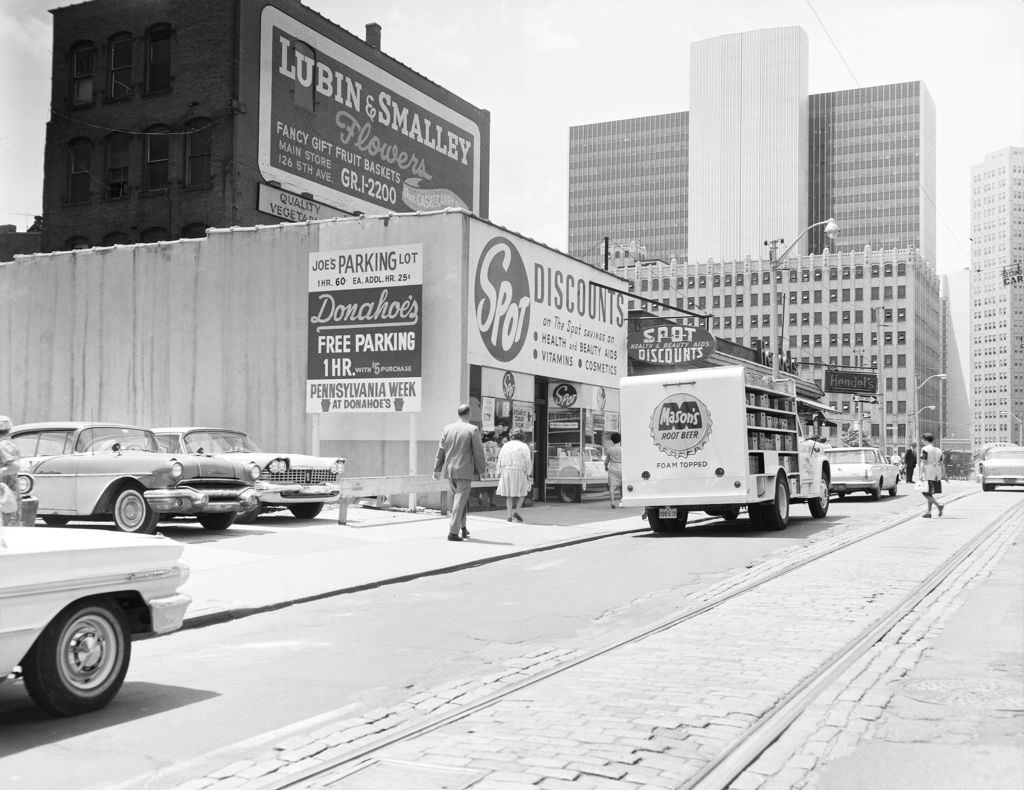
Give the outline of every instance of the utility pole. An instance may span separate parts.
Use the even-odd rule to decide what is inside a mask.
[[[603,241],[604,245],[604,270],[608,271],[609,267],[610,247],[610,240],[608,236],[605,236]]]

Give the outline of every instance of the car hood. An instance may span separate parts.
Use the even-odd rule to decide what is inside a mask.
[[[184,468],[183,480],[202,478],[224,478],[244,480],[248,481],[252,479],[246,472],[247,459],[230,456],[209,456],[185,455],[166,455],[165,457],[169,463],[173,459],[179,461]]]
[[[147,579],[176,578],[175,586],[180,586],[188,576],[188,568],[180,560],[185,545],[159,535],[141,535],[91,530],[39,527],[4,527],[2,532],[7,548],[0,547],[0,590],[56,584],[73,586],[79,580],[133,575],[133,583],[124,586],[130,587]]]
[[[242,452],[211,456],[190,456],[193,457],[230,459],[247,463],[254,462],[263,470],[272,460],[280,458],[287,458],[291,468],[329,469],[336,459],[332,458],[292,453],[277,453],[265,452],[247,453]]]

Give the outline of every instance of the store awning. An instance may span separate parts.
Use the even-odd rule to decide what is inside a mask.
[[[798,414],[803,421],[808,423],[819,421],[822,425],[830,427],[836,427],[837,423],[833,419],[843,414],[838,410],[819,401],[812,401],[798,396],[797,400]]]

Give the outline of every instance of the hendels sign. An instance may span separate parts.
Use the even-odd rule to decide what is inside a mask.
[[[876,394],[878,385],[877,374],[873,373],[835,369],[826,369],[824,380],[824,391],[832,393],[871,395]]]
[[[629,357],[633,360],[641,363],[667,366],[676,366],[706,359],[712,355],[716,349],[715,339],[705,328],[671,323],[663,322],[629,333],[627,349]]]

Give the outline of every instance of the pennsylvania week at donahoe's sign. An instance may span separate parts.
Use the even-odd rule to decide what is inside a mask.
[[[401,212],[461,207],[480,212],[481,165],[480,156],[481,134],[477,124],[275,8],[267,6],[262,13],[261,36],[259,166],[264,179],[278,181],[283,188],[350,211],[375,212],[382,210]]]
[[[414,244],[312,253],[309,258],[307,413],[352,412],[417,412],[421,410],[422,245]]]
[[[484,222],[472,218],[470,229],[470,273],[472,280],[468,287],[470,322],[467,350],[468,362],[489,367],[501,367],[549,377],[618,389],[620,377],[625,376],[626,298],[617,279],[538,244],[503,233]]]

